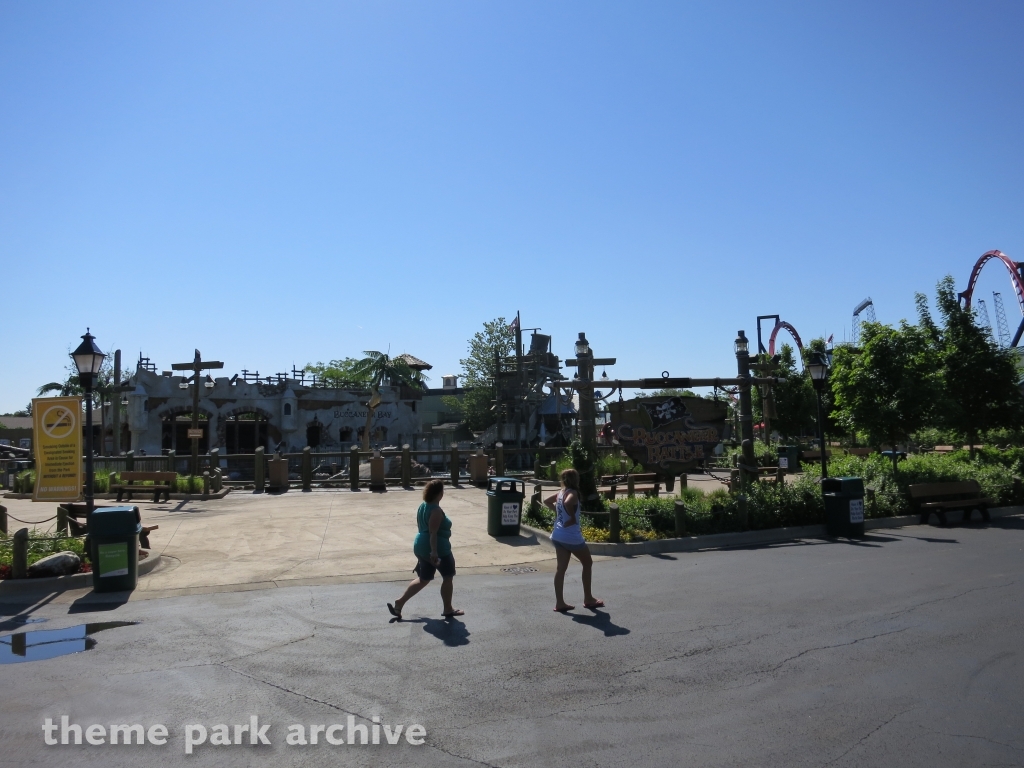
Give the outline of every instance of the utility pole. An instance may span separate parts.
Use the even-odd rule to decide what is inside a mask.
[[[193,370],[193,376],[186,378],[179,386],[183,389],[187,389],[190,383],[192,387],[193,401],[191,427],[189,434],[192,448],[191,465],[191,475],[196,477],[199,473],[199,440],[202,433],[199,427],[199,384],[202,370],[218,369],[223,368],[224,363],[217,361],[203,362],[200,353],[196,348],[194,359],[191,363],[172,364],[172,370]],[[213,381],[207,381],[205,387],[213,388]]]

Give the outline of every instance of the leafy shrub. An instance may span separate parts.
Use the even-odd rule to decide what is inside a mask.
[[[27,558],[27,564],[31,565],[45,557],[58,552],[67,551],[76,552],[84,561],[85,557],[84,542],[82,538],[58,537],[53,532],[46,532],[33,528],[29,534]],[[0,532],[0,566],[11,566],[13,562],[13,538]]]
[[[1002,504],[1019,503],[1024,499],[1014,497],[1013,477],[1021,469],[1021,456],[1018,449],[1003,452],[987,449],[978,452],[974,460],[970,460],[968,451],[957,451],[950,454],[914,454],[900,462],[898,474],[894,477],[891,459],[880,454],[873,454],[866,457],[834,456],[829,462],[829,475],[834,477],[845,476],[856,476],[864,479],[865,486],[874,490],[875,504],[873,510],[870,504],[865,507],[867,516],[889,516],[910,514],[912,510],[909,501],[908,486],[923,483],[977,480],[984,494],[997,499]],[[805,476],[816,478],[820,477],[820,466],[804,464]]]

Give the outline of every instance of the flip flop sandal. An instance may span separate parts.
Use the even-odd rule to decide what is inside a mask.
[[[442,617],[448,618],[465,615],[464,611],[460,609],[457,609],[451,613],[442,613]]]
[[[605,602],[602,600],[598,600],[593,603],[589,604],[584,604],[586,609],[593,609],[601,607],[605,607]]]
[[[387,603],[387,607],[391,615],[401,620],[402,617],[401,612],[396,609],[391,603]]]
[[[575,606],[568,606],[564,608],[560,608],[556,607],[552,609],[554,612],[567,613],[575,608]]]

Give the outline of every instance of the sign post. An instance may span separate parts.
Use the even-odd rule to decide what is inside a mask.
[[[36,463],[36,479],[32,501],[78,501],[82,499],[83,480],[82,473],[82,428],[81,423],[82,397],[58,397],[54,398],[37,398],[32,400],[34,446]]]
[[[202,370],[223,369],[223,362],[215,361],[203,361],[197,348],[193,361],[189,363],[172,364],[172,370],[193,371],[193,376],[185,379],[181,386],[186,389],[190,381],[193,389],[193,402],[191,427],[188,431],[188,436],[192,443],[191,476],[197,476],[199,467],[198,450],[203,431],[199,427],[199,389]],[[213,388],[213,383],[211,379],[206,384],[207,388]]]

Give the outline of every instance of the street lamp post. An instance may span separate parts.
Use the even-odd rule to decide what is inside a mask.
[[[749,344],[744,331],[740,330],[734,344],[734,348],[737,360],[739,399],[740,412],[739,416],[741,448],[744,466],[739,468],[741,481],[745,486],[749,479],[749,474],[756,465],[753,443],[753,423],[750,372]]]
[[[575,344],[576,359],[578,363],[579,378],[583,385],[580,389],[580,438],[588,453],[593,457],[596,447],[594,390],[593,389],[593,374],[594,370],[593,353],[583,332],[579,332],[579,337]]]
[[[94,509],[93,487],[94,479],[92,406],[91,397],[96,377],[100,371],[105,355],[95,343],[95,339],[88,330],[82,337],[83,341],[71,354],[77,369],[80,382],[84,390],[86,407],[86,438],[85,442],[86,464],[86,476],[84,496],[88,518]]]
[[[822,394],[828,373],[828,360],[825,354],[821,352],[812,352],[807,367],[810,373],[817,398],[818,432],[822,478],[827,478],[827,462],[824,435],[824,422]]]

